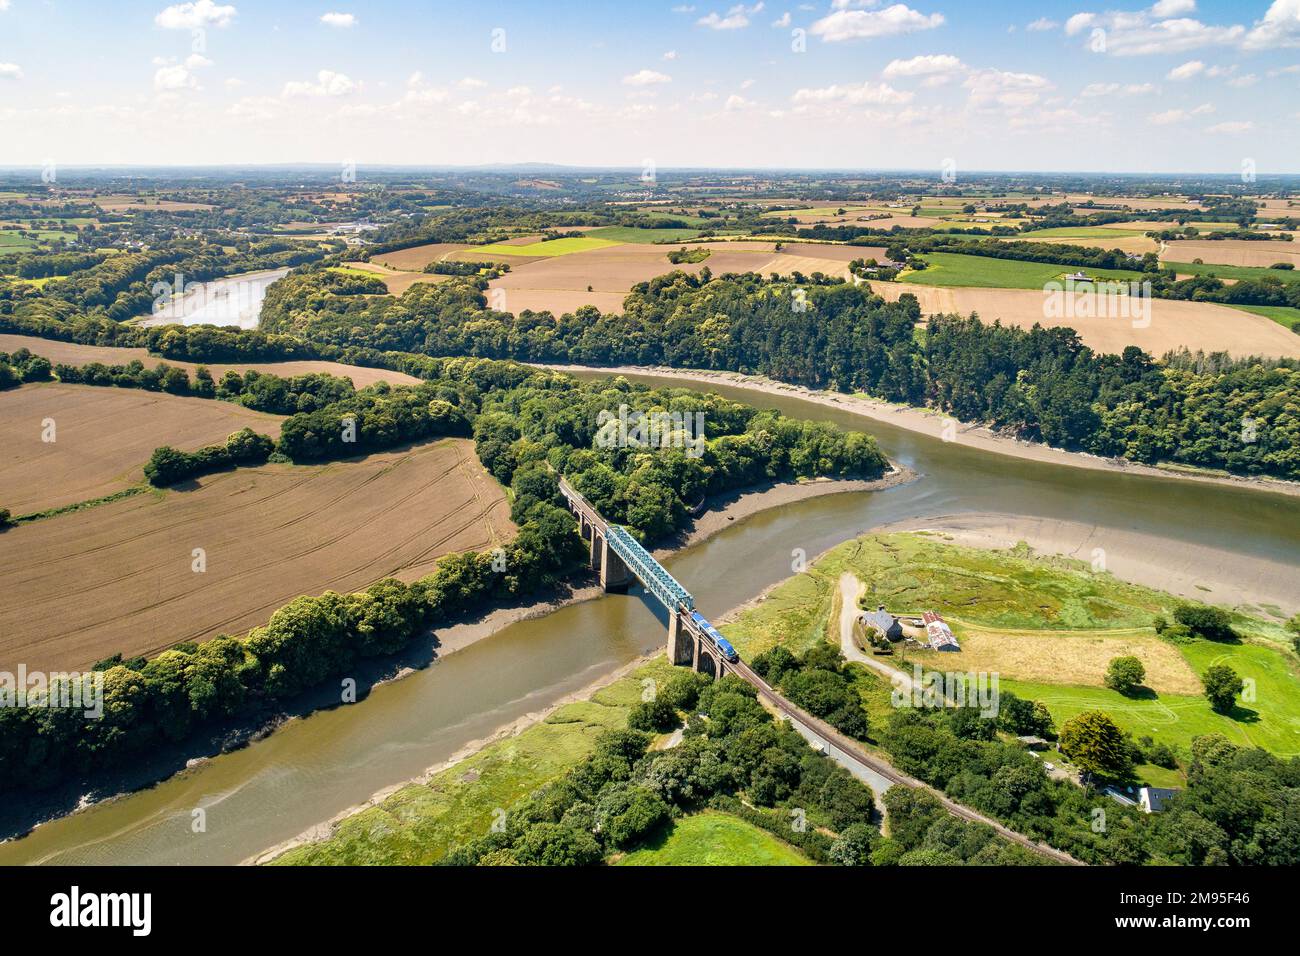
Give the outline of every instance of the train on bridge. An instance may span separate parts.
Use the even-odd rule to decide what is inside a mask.
[[[726,638],[706,619],[698,611],[694,611],[690,614],[692,620],[716,645],[726,661],[734,663],[739,660],[739,654]]]

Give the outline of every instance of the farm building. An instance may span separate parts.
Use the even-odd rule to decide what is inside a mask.
[[[924,612],[923,617],[930,648],[937,651],[954,652],[960,651],[960,645],[947,623],[937,614],[933,612]]]
[[[1163,811],[1169,803],[1180,791],[1176,789],[1148,787],[1142,787],[1139,791],[1139,806],[1144,813],[1154,813]]]
[[[874,630],[880,637],[892,642],[900,641],[904,635],[899,619],[887,611],[881,604],[876,610],[864,612],[860,617],[863,627],[869,631]]]

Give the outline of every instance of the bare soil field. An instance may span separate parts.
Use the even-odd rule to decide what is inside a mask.
[[[182,641],[201,640],[222,633],[237,635],[266,622],[274,611],[299,595],[359,590],[388,575],[409,581],[431,572],[438,557],[449,552],[491,547],[514,535],[503,489],[483,470],[468,440],[450,439],[351,461],[315,466],[268,465],[200,478],[193,489],[134,497],[21,526],[0,535],[0,570],[7,587],[0,609],[0,668],[23,663],[42,670],[82,667],[111,654],[150,655]],[[192,568],[194,548],[204,548],[207,570],[197,574]]]
[[[0,446],[6,450],[0,465],[0,505],[19,515],[98,498],[144,480],[141,468],[156,448],[165,443],[187,451],[220,441],[244,427],[278,438],[282,418],[247,409],[232,403],[137,390],[53,383],[24,386],[0,393]],[[54,442],[42,441],[47,418],[54,421]]]
[[[344,266],[377,275],[384,283],[389,295],[399,296],[416,283],[435,283],[446,281],[450,276],[425,273],[421,271],[402,271],[372,262],[354,261],[344,263]]]
[[[1185,345],[1189,350],[1225,351],[1234,356],[1300,357],[1300,337],[1265,317],[1211,303],[1168,300],[1152,300],[1149,326],[1135,328],[1131,317],[1080,318],[1080,313],[1105,311],[1100,306],[1083,304],[1081,300],[1098,298],[1095,293],[1076,293],[1075,316],[1050,320],[1045,317],[1043,292],[1036,290],[949,288],[882,282],[870,283],[873,291],[892,301],[908,291],[917,295],[923,314],[976,312],[983,321],[1028,328],[1034,324],[1067,326],[1077,330],[1085,344],[1099,352],[1118,353],[1127,345],[1135,345],[1157,357]]]
[[[432,243],[373,256],[372,261],[396,270],[407,271],[420,271],[431,262],[445,259],[451,253],[473,247],[462,243]]]
[[[491,290],[505,290],[505,302],[493,304],[512,312],[548,310],[558,316],[589,304],[608,312],[618,312],[633,285],[678,269],[695,274],[707,266],[714,275],[736,272],[824,273],[847,276],[847,263],[856,258],[884,258],[884,247],[876,247],[784,242],[782,253],[775,252],[776,241],[737,240],[687,244],[688,249],[702,245],[710,249],[711,255],[701,263],[674,265],[667,260],[667,253],[679,246],[624,244],[552,257],[512,262],[512,271],[489,283]],[[471,254],[467,250],[456,257]]]
[[[1199,258],[1205,263],[1267,268],[1276,263],[1289,262],[1300,268],[1300,242],[1233,240],[1210,241],[1206,240],[1183,240],[1167,244],[1163,257],[1172,261],[1190,263]],[[1279,277],[1290,278],[1296,274],[1279,272]]]
[[[153,356],[146,349],[87,345],[20,335],[0,334],[0,351],[11,353],[23,347],[57,364],[82,365],[98,362],[108,365],[123,364],[139,359],[147,368],[163,363],[193,371],[199,364]],[[327,361],[295,360],[282,362],[262,363],[212,364],[206,366],[217,381],[229,370],[241,372],[250,370],[287,377],[312,373],[323,373],[350,378],[358,389],[382,380],[394,385],[418,384],[420,380],[404,373]]]

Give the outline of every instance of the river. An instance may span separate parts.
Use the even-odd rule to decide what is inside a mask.
[[[384,685],[356,704],[296,720],[245,749],[217,757],[154,787],[43,825],[25,838],[0,845],[0,863],[117,864],[236,863],[318,824],[379,790],[413,777],[501,727],[584,687],[600,676],[663,644],[663,624],[635,592],[572,605],[538,619],[517,623],[400,681]],[[768,397],[721,385],[714,390],[737,400],[873,432],[888,455],[919,473],[918,480],[884,491],[823,496],[759,514],[665,560],[666,566],[691,590],[705,615],[720,615],[790,575],[794,548],[811,556],[872,527],[917,516],[986,511],[1068,519],[1160,536],[1171,549],[1184,542],[1300,565],[1300,499],[1237,487],[1078,468],[1016,459],[863,420],[849,413],[789,397]],[[206,810],[206,828],[194,833],[192,810]],[[643,380],[672,385],[672,378],[656,376]]]
[[[262,306],[268,287],[290,272],[287,268],[236,275],[201,283],[186,283],[179,276],[175,287],[169,287],[149,315],[139,319],[138,324],[145,326],[179,324],[187,326],[205,324],[236,327],[249,330],[258,328]],[[161,286],[155,292],[161,292]]]

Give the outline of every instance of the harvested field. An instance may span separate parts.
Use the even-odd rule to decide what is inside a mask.
[[[20,348],[26,348],[56,364],[82,365],[98,362],[109,365],[128,363],[139,359],[147,368],[163,363],[193,371],[199,364],[153,356],[146,349],[87,345],[20,335],[0,334],[0,351],[12,353]],[[282,362],[260,363],[210,364],[206,366],[217,381],[229,370],[241,372],[250,370],[287,377],[311,373],[323,373],[350,378],[356,387],[362,388],[380,381],[392,384],[417,384],[420,380],[404,373],[327,361],[296,360]]]
[[[33,669],[79,668],[116,652],[149,655],[186,640],[202,640],[220,633],[239,634],[266,622],[274,611],[299,595],[359,590],[388,575],[411,581],[430,572],[441,554],[503,543],[513,535],[505,493],[476,460],[470,440],[449,439],[355,460],[316,466],[273,465],[225,472],[200,479],[192,490],[142,495],[11,529],[0,537],[0,570],[6,582],[6,599],[0,607],[0,668],[25,663]],[[198,574],[191,569],[195,547],[206,551],[206,571]]]
[[[141,468],[156,448],[166,443],[186,451],[219,442],[245,426],[277,438],[282,417],[253,411],[231,403],[130,389],[52,383],[30,385],[0,393],[0,446],[7,452],[0,466],[0,505],[18,516],[102,497],[144,480]],[[45,419],[54,420],[55,442],[42,441]]]
[[[1184,240],[1167,244],[1164,257],[1173,261],[1190,263],[1199,258],[1205,263],[1264,268],[1280,262],[1289,262],[1300,269],[1300,242],[1233,240],[1210,241],[1206,240]],[[1296,274],[1279,270],[1278,276],[1287,280]]]
[[[588,304],[607,312],[621,311],[623,300],[634,285],[677,269],[695,274],[707,266],[715,276],[733,272],[784,273],[795,271],[847,275],[846,264],[856,258],[884,258],[884,247],[784,242],[782,253],[775,253],[775,241],[738,240],[688,244],[688,248],[707,247],[712,253],[701,263],[674,265],[667,260],[667,253],[678,246],[623,244],[514,264],[511,272],[490,282],[491,290],[505,289],[505,302],[497,306],[511,312],[548,310],[558,316]]]
[[[355,261],[343,263],[343,267],[364,273],[376,275],[384,282],[387,291],[390,295],[399,296],[416,283],[434,283],[446,281],[450,276],[424,273],[420,271],[400,271],[377,263]]]
[[[1202,690],[1202,684],[1176,646],[1159,638],[1149,630],[1108,630],[1059,632],[1039,631],[1001,631],[982,627],[964,626],[960,629],[962,670],[999,674],[1005,679],[1066,685],[1102,687],[1109,660],[1119,656],[1135,656],[1142,662],[1147,672],[1143,685],[1160,694],[1198,695]],[[943,659],[942,652],[914,651],[926,663]]]
[[[1135,328],[1131,317],[1080,318],[1080,313],[1103,311],[1095,293],[1077,292],[1073,318],[1046,319],[1042,290],[939,287],[910,283],[872,282],[871,289],[892,302],[905,292],[917,295],[923,314],[956,313],[965,315],[975,311],[984,322],[998,321],[1027,329],[1034,324],[1068,326],[1078,331],[1085,344],[1098,351],[1118,354],[1126,345],[1135,345],[1158,357],[1170,350],[1185,346],[1191,350],[1225,351],[1234,356],[1300,357],[1300,337],[1267,318],[1217,304],[1170,300],[1152,300],[1149,326]]]
[[[372,262],[378,263],[391,269],[402,271],[420,271],[431,262],[446,259],[448,254],[473,247],[462,243],[433,243],[376,255],[372,257]]]

